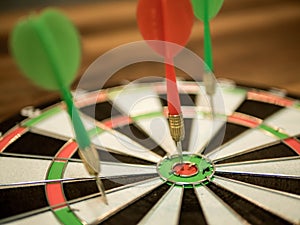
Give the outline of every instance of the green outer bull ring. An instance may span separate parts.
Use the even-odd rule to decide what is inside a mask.
[[[156,168],[158,173],[162,180],[166,181],[169,185],[173,185],[184,186],[184,188],[189,188],[195,185],[205,185],[209,183],[213,178],[215,171],[215,167],[213,163],[203,155],[187,152],[183,152],[182,157],[182,162],[179,154],[172,155],[170,156],[166,156],[161,160],[157,163],[157,167]],[[187,168],[187,165],[196,166],[198,170],[196,174],[193,170],[190,175],[186,175],[190,172],[186,171],[182,171],[185,172],[181,175],[173,169],[180,163],[184,164]]]

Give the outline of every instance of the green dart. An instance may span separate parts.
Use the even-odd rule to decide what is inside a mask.
[[[91,143],[90,139],[79,115],[78,110],[75,106],[73,100],[70,90],[70,86],[74,79],[80,65],[81,55],[81,48],[79,34],[74,26],[65,15],[58,11],[53,9],[47,9],[39,15],[34,14],[18,22],[12,32],[10,43],[11,52],[17,64],[26,77],[30,79],[35,84],[47,90],[59,90],[62,97],[67,107],[67,111],[71,119],[73,126],[75,135],[79,148],[79,154],[86,168],[91,175],[95,177],[99,190],[103,197],[105,203],[107,203],[103,184],[99,177],[100,167],[99,155]]]
[[[217,15],[217,14],[220,10],[223,4],[224,0],[191,0],[193,7],[194,13],[197,18],[203,22],[204,26],[204,59],[206,64],[205,69],[205,73],[203,78],[206,90],[206,93],[210,96],[210,100],[212,109],[212,115],[214,116],[213,96],[215,92],[215,85],[216,87],[215,81],[212,75],[214,68],[213,64],[212,47],[209,21]]]

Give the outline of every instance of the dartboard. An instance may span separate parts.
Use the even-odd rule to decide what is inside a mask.
[[[72,127],[63,102],[52,103],[38,109],[24,109],[22,114],[1,124],[0,157],[0,223],[15,224],[66,224],[70,225],[81,224],[212,224],[299,224],[300,220],[300,103],[297,99],[285,96],[282,92],[262,90],[238,86],[228,82],[219,84],[224,108],[223,112],[217,111],[213,116],[201,83],[189,81],[178,81],[185,131],[185,138],[182,143],[183,155],[179,162],[175,144],[171,137],[168,126],[166,104],[166,89],[163,81],[114,87],[88,92],[82,91],[76,98],[76,104],[93,143],[97,149],[101,160],[101,178],[105,187],[108,203],[104,203],[95,181],[86,171],[77,151],[78,146],[74,138]]]

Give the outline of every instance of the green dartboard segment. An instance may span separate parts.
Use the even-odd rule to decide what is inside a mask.
[[[64,207],[64,208],[59,209],[53,212],[55,213],[55,214],[62,223],[66,225],[82,225],[86,223],[82,223],[68,207]]]

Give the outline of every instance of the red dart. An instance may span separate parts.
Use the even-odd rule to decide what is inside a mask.
[[[139,0],[137,11],[137,19],[139,28],[142,35],[145,40],[157,40],[171,42],[183,46],[186,44],[189,38],[194,20],[193,11],[191,4],[189,0]],[[173,49],[166,44],[162,48],[149,44],[153,49],[165,58],[165,67],[167,87],[167,95],[169,115],[180,115],[181,113],[180,101],[176,81],[176,76],[173,62],[173,58],[177,55],[180,50],[179,48]]]

